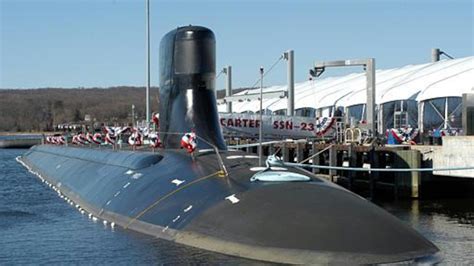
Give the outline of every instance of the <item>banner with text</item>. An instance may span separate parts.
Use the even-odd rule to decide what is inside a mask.
[[[331,137],[335,132],[335,119],[331,117],[324,117],[318,118],[289,116],[263,115],[263,132],[266,138],[273,136],[278,137],[284,136],[285,137],[300,138],[315,137],[319,138],[324,137]],[[249,137],[254,136],[258,136],[261,123],[259,114],[227,113],[219,113],[219,121],[225,135],[236,136],[245,136]]]

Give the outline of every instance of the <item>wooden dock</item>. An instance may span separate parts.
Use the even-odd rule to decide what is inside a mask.
[[[280,157],[286,162],[330,166],[364,168],[413,168],[432,167],[422,161],[422,155],[419,150],[413,149],[408,145],[385,146],[344,144],[336,144],[312,142],[303,140],[298,140],[291,142],[285,142],[266,145],[263,149],[264,156],[275,154]],[[388,196],[395,198],[421,198],[420,187],[432,178],[432,173],[415,171],[401,172],[366,172],[343,170],[308,168],[307,170],[345,187],[350,190],[366,195],[371,198]],[[229,140],[228,145],[242,145],[256,143],[251,140],[241,140],[237,142]],[[258,153],[258,146],[241,148],[250,153]],[[305,160],[311,156],[312,160]]]

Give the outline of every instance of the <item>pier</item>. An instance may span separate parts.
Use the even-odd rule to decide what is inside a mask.
[[[22,149],[29,148],[35,145],[41,144],[43,139],[42,135],[29,135],[19,134],[17,135],[0,135],[0,148],[18,148]]]
[[[263,152],[265,156],[275,154],[288,163],[300,163],[303,168],[342,186],[350,190],[371,198],[379,197],[408,198],[416,199],[430,197],[448,193],[462,196],[461,183],[472,187],[474,183],[473,169],[464,169],[468,166],[472,166],[474,136],[467,137],[443,137],[443,146],[403,145],[384,145],[372,144],[368,145],[321,143],[316,141],[304,140],[271,141],[264,143]],[[249,153],[257,153],[259,144],[250,139],[241,139],[237,140],[229,139],[227,144],[231,147],[243,150]],[[440,169],[440,171],[433,171],[429,169]],[[459,195],[456,190],[461,190]],[[445,155],[451,153],[451,157]]]
[[[294,83],[293,60],[288,60],[287,84],[256,88],[232,93],[232,76],[228,74],[226,78],[226,96],[219,100],[220,121],[229,146],[257,154],[262,137],[266,142],[263,148],[264,156],[275,154],[289,165],[302,167],[337,184],[370,198],[378,197],[409,198],[418,199],[449,193],[458,197],[471,194],[474,188],[474,130],[474,97],[471,78],[473,57],[445,60],[440,60],[441,50],[432,49],[432,63],[424,65],[413,65],[387,71],[376,69],[375,58],[350,59],[326,61],[317,61],[309,71],[310,77],[308,81]],[[325,78],[321,75],[333,67],[361,67],[365,72],[333,78]],[[289,58],[291,50],[284,53],[282,58]],[[293,140],[280,141],[286,137]]]

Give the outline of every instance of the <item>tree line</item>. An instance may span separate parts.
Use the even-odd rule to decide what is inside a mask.
[[[132,105],[135,105],[135,120],[145,120],[146,113],[145,96],[146,92],[144,87],[119,86],[107,88],[81,88],[75,89],[53,88],[29,89],[0,89],[0,132],[30,132],[53,131],[56,125],[61,124],[83,123],[87,114],[92,122],[110,124],[130,124],[132,120]],[[152,112],[158,112],[159,92],[159,87],[152,87],[150,93]],[[217,90],[217,98],[224,98],[225,90]],[[248,88],[233,89],[234,94]]]
[[[87,114],[93,122],[108,123],[127,123],[131,122],[132,105],[135,105],[135,117],[140,120],[145,118],[146,113],[145,98],[145,87],[136,87],[120,86],[122,87],[76,89],[49,88],[35,89],[6,89],[0,90],[0,131],[7,132],[23,132],[52,131],[57,124],[74,123],[82,123]],[[151,111],[158,111],[158,97],[159,91],[157,87],[153,87],[150,92],[151,100]]]

